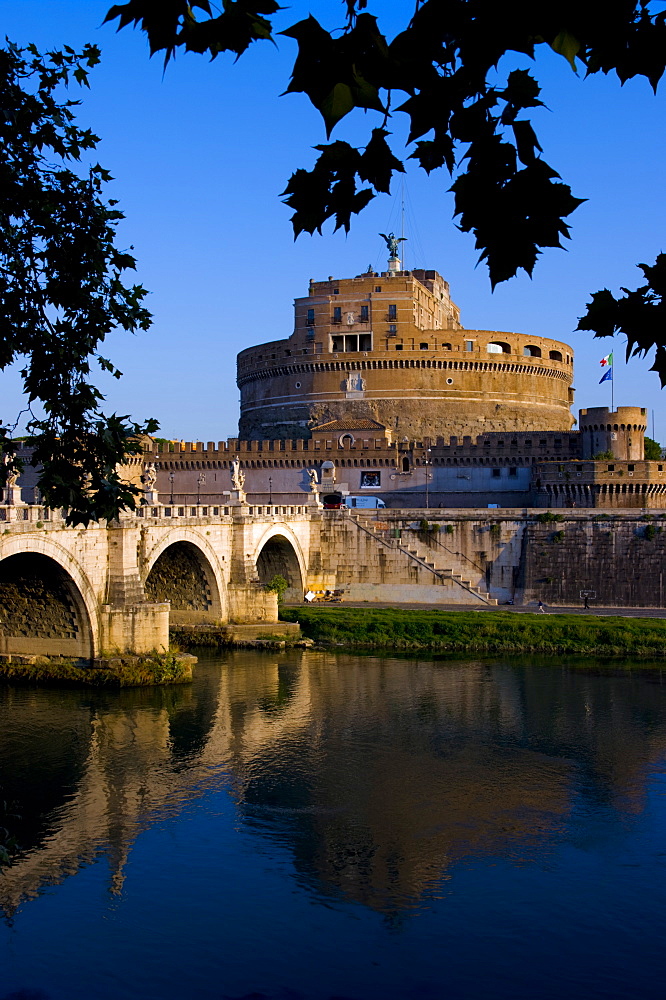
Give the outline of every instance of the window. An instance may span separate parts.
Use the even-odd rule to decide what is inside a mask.
[[[343,352],[344,348],[344,336],[333,336],[331,339],[331,349],[333,353]]]
[[[509,344],[501,342],[492,342],[487,345],[487,353],[496,354],[500,354],[502,353],[507,354],[511,353]]]
[[[499,478],[501,474],[501,472],[500,468],[494,468],[491,470],[491,474],[493,478]]]
[[[340,294],[339,293],[339,288],[337,288],[333,290],[333,294],[336,295]]]
[[[561,352],[553,350],[549,351],[549,359],[560,362],[563,360]]]
[[[403,349],[403,345],[401,344],[396,344],[395,347],[396,351],[402,351]]]
[[[516,477],[517,475],[517,468],[515,467],[510,467],[508,471],[509,477]]]
[[[334,307],[333,312],[333,324],[340,324],[342,321],[341,311],[341,307]]]
[[[614,464],[609,464],[607,467],[607,471],[611,472],[615,470],[615,468]]]
[[[372,339],[370,334],[361,334],[358,339],[359,341],[359,351],[370,351],[372,348]]]
[[[634,468],[634,464],[629,464],[628,466],[628,470],[629,472],[633,472],[635,467]]]
[[[468,341],[465,341],[465,351],[468,352],[472,352],[474,349],[474,341]]]
[[[526,345],[523,350],[523,355],[529,357],[541,357],[542,355],[541,349],[537,346],[533,345]]]
[[[397,332],[397,325],[391,324],[389,327],[389,331],[388,329],[389,334],[396,334]]]
[[[382,289],[382,286],[375,286],[375,292],[377,293],[381,293]]]
[[[397,320],[397,304],[388,304],[388,320]]]
[[[369,307],[366,305],[362,305],[360,309],[360,322],[368,322],[369,318]]]
[[[429,348],[429,344],[424,342],[421,342],[419,346],[420,346],[420,350],[428,350]]]
[[[344,337],[345,345],[345,352],[354,352],[358,351],[358,335],[347,335]]]
[[[307,315],[306,326],[315,326],[315,321],[314,308],[309,308],[307,311]]]

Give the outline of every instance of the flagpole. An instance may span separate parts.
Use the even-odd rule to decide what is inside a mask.
[[[611,412],[615,412],[614,403],[614,372],[612,372],[611,377]],[[613,352],[612,350],[612,368],[616,367],[615,366],[614,359],[614,336],[612,339]]]

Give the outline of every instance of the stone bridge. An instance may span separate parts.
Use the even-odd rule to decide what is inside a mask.
[[[117,652],[146,652],[167,647],[169,622],[269,623],[277,621],[277,596],[263,587],[277,574],[288,580],[287,601],[301,601],[305,590],[345,589],[346,597],[356,600],[486,604],[490,598],[476,568],[457,564],[454,554],[422,547],[405,539],[372,511],[361,517],[347,511],[322,511],[315,496],[307,506],[182,506],[150,505],[113,523],[94,524],[86,528],[67,526],[62,513],[41,506],[17,503],[0,505],[0,653],[59,655],[85,660]],[[397,512],[413,518],[418,512]]]
[[[277,621],[277,598],[262,586],[279,573],[289,581],[288,599],[302,599],[310,558],[311,517],[306,506],[285,508],[211,507],[184,508],[154,507],[121,518],[119,522],[94,524],[87,528],[67,526],[62,513],[36,505],[0,505],[0,653],[64,655],[86,660],[114,651],[144,652],[168,647],[168,621],[269,622]]]

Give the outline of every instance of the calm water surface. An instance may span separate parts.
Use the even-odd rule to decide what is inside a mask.
[[[275,1000],[403,1000],[409,998],[522,999],[663,998],[666,988],[666,678],[572,672],[564,664],[496,661],[427,661],[310,653],[237,653],[201,659],[193,687],[106,693],[0,687],[0,809],[21,850],[0,875],[0,1000],[271,998]]]

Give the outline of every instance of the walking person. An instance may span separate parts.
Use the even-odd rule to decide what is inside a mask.
[[[545,609],[542,600],[539,600],[538,605],[538,612],[541,613],[545,613]]]
[[[589,609],[589,597],[587,593],[585,593],[584,596],[584,609]]]

